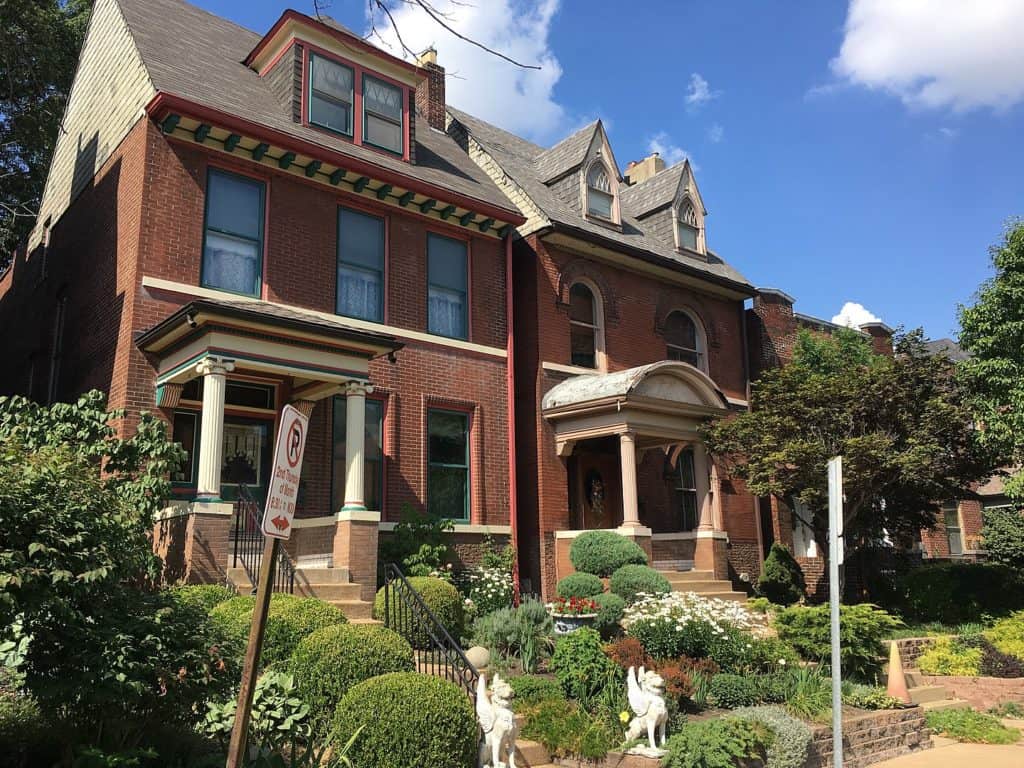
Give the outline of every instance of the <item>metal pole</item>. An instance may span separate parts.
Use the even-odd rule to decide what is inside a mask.
[[[833,720],[833,768],[843,768],[841,667],[840,620],[840,595],[839,570],[843,556],[842,532],[843,521],[842,457],[833,457],[828,463],[829,499],[829,572],[831,639],[832,710]]]
[[[240,768],[244,765],[247,743],[247,732],[251,711],[254,690],[265,631],[271,593],[272,580],[279,543],[279,539],[267,536],[265,542],[250,632],[244,664],[237,708],[230,743],[226,768]]]

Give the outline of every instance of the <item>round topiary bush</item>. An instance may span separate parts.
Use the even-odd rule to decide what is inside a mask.
[[[570,549],[570,559],[576,571],[595,575],[601,577],[607,577],[623,566],[628,564],[645,565],[649,562],[647,556],[641,547],[633,541],[609,530],[595,530],[586,532],[575,538]]]
[[[353,686],[341,700],[334,714],[331,740],[336,750],[341,747],[362,727],[348,755],[353,765],[381,768],[464,768],[475,765],[478,756],[476,715],[468,697],[462,689],[440,678],[413,673],[399,672],[372,678]]]
[[[665,577],[652,568],[644,565],[629,564],[621,567],[612,574],[609,585],[611,592],[618,595],[628,604],[634,603],[640,593],[651,595],[671,593],[671,585]]]
[[[265,667],[288,659],[302,638],[323,627],[347,623],[346,618],[340,609],[315,598],[302,598],[280,592],[271,596],[263,648],[259,666]],[[230,599],[216,606],[209,614],[214,632],[236,648],[245,649],[251,625],[255,598],[248,596],[238,596]]]
[[[182,585],[170,588],[170,592],[175,602],[179,605],[193,607],[207,614],[218,605],[234,597],[237,593],[222,584],[198,584],[194,585]]]
[[[319,629],[300,641],[292,655],[289,668],[294,676],[300,696],[309,705],[314,721],[319,721],[318,725],[326,725],[344,694],[354,685],[372,677],[395,672],[410,672],[415,670],[413,649],[400,635],[382,626],[337,624]]]
[[[433,577],[409,577],[408,582],[453,638],[459,638],[463,630],[464,616],[462,599],[457,589],[451,584],[441,579]],[[400,599],[395,594],[392,586],[390,613],[391,622],[385,614],[385,588],[382,587],[376,594],[373,613],[375,619],[386,622],[391,626],[398,626],[400,616],[403,621],[410,620],[410,612],[400,608]],[[421,650],[429,647],[429,636],[426,627],[414,626],[410,640],[415,649]]]
[[[559,597],[568,598],[576,597],[581,598],[589,598],[604,593],[604,584],[600,577],[587,573],[578,572],[569,575],[559,581],[556,588],[556,592]]]
[[[771,547],[769,554],[765,560],[756,587],[757,594],[766,598],[776,605],[790,605],[805,597],[805,578],[801,567],[787,548],[775,541]]]
[[[626,605],[625,600],[618,595],[610,592],[597,595],[592,598],[599,607],[598,615],[591,626],[601,634],[603,639],[610,640],[621,633],[621,627],[620,623],[623,617]]]

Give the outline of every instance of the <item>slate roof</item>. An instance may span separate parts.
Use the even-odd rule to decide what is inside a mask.
[[[620,188],[620,205],[635,216],[641,217],[648,213],[673,201],[686,165],[685,160],[671,167],[667,168],[637,184]]]
[[[923,346],[930,354],[934,355],[943,354],[954,362],[959,362],[969,359],[970,354],[966,352],[953,340],[949,338],[926,341]]]
[[[650,261],[696,275],[727,283],[733,288],[753,294],[757,291],[739,272],[710,251],[706,259],[679,252],[673,245],[648,234],[647,229],[620,195],[622,231],[588,220],[577,207],[564,200],[545,184],[545,175],[564,161],[552,162],[550,153],[565,144],[567,140],[548,150],[449,105],[448,112],[495,159],[507,176],[525,192],[551,223],[576,230],[591,239],[601,239],[611,248],[624,247],[643,253]],[[557,157],[576,157],[574,141],[572,153],[564,147],[557,153]],[[578,139],[580,134],[592,128],[588,128],[569,137]],[[543,163],[542,169],[538,169],[538,161]]]
[[[442,187],[506,210],[515,211],[514,207],[483,171],[444,133],[430,128],[425,119],[417,120],[415,135],[415,165],[296,123],[272,91],[270,85],[242,62],[263,36],[180,0],[117,0],[145,67],[155,88],[281,131],[334,152],[361,160],[426,183]],[[329,26],[348,31],[332,20]]]
[[[558,178],[582,163],[593,140],[599,121],[595,121],[555,145],[537,155],[534,161],[539,178],[546,183]]]

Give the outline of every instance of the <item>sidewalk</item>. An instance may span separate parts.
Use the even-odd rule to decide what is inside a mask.
[[[875,764],[874,768],[961,768],[972,765],[987,768],[1021,768],[1024,764],[1024,747],[1017,745],[992,745],[960,743],[940,737],[933,737],[934,748]]]

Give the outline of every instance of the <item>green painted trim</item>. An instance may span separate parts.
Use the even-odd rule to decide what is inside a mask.
[[[269,362],[264,357],[237,352],[233,350],[207,349],[160,375],[157,380],[158,386],[166,383],[184,369],[197,364],[211,355],[229,357],[234,360],[244,360],[252,362]],[[280,364],[300,370],[314,373],[327,374],[368,381],[370,375],[359,372],[340,369],[335,369],[283,360]],[[272,365],[276,361],[270,361]]]
[[[238,145],[241,138],[239,134],[232,133],[224,140],[224,147],[227,152],[233,152]]]
[[[354,192],[361,193],[365,188],[369,182],[370,178],[366,176],[361,176],[354,182],[353,186]]]
[[[268,144],[260,142],[252,151],[252,155],[253,159],[257,161],[261,161],[266,154],[270,148]]]
[[[453,205],[449,205],[441,210],[439,214],[442,220],[448,220],[455,212],[457,208]]]
[[[419,205],[421,213],[427,213],[433,209],[436,205],[437,201],[433,199],[428,199]]]
[[[392,185],[388,184],[382,184],[375,192],[377,199],[384,200],[388,196],[392,189]]]
[[[346,175],[347,171],[338,167],[334,172],[331,173],[329,181],[332,185],[337,186]]]
[[[280,168],[286,170],[289,168],[296,158],[296,153],[288,151],[278,159],[278,164]]]
[[[317,160],[313,160],[305,167],[304,172],[305,176],[309,178],[313,178],[317,173],[322,165],[321,161]]]
[[[409,203],[413,200],[415,193],[411,191],[408,191],[399,197],[398,202],[401,207],[407,207]]]
[[[194,132],[194,140],[200,144],[204,143],[210,132],[211,126],[207,124],[203,123],[198,125]]]
[[[494,218],[488,218],[478,223],[478,227],[481,232],[484,233],[488,232],[494,223]]]
[[[369,511],[365,505],[343,505],[339,511]]]
[[[475,218],[476,214],[474,212],[470,211],[460,217],[459,221],[462,226],[468,226]]]
[[[171,134],[179,124],[181,119],[180,115],[171,113],[165,118],[161,124],[161,130],[166,134]]]

